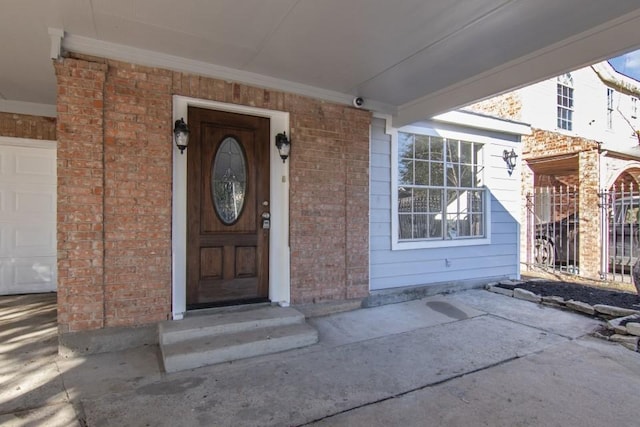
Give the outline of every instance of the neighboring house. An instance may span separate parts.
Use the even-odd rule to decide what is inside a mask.
[[[609,218],[613,213],[602,209],[609,199],[599,200],[601,194],[627,194],[631,191],[637,192],[640,176],[640,121],[638,117],[638,99],[640,95],[640,82],[618,73],[605,61],[471,105],[466,110],[489,113],[504,118],[524,121],[531,124],[534,133],[523,138],[523,199],[529,194],[529,207],[522,214],[523,231],[521,241],[524,262],[533,263],[571,264],[569,270],[590,278],[603,278],[610,272],[609,257],[614,249],[608,247],[614,225]],[[540,225],[554,224],[562,229],[562,235],[552,248],[544,248],[540,235]],[[552,253],[548,257],[540,255],[545,251]],[[533,228],[537,223],[539,228],[537,232]]]
[[[291,94],[177,72],[99,58],[69,57],[54,62],[58,80],[57,133],[57,266],[58,320],[63,344],[73,347],[75,338],[103,329],[101,336],[137,331],[139,340],[150,340],[158,321],[183,318],[185,311],[223,303],[270,301],[284,305],[376,297],[373,291],[432,285],[432,291],[478,286],[491,280],[518,277],[517,213],[521,207],[517,189],[521,167],[509,170],[503,159],[504,151],[520,154],[520,135],[530,130],[526,125],[468,113],[449,113],[399,130],[365,110]],[[191,142],[182,155],[171,139],[173,122],[183,117],[191,128]],[[292,141],[291,156],[283,163],[273,142],[276,134],[286,130]],[[236,186],[230,204],[216,202],[231,175]],[[244,201],[235,205],[240,193],[247,189]],[[13,115],[7,119],[19,122],[27,118]],[[265,212],[270,214],[268,228],[263,221]],[[27,132],[23,137],[38,138],[37,134]]]

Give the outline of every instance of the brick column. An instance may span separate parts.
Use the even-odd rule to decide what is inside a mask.
[[[346,173],[346,298],[365,298],[368,294],[369,286],[369,148],[370,116],[356,110],[347,110],[345,117],[345,128],[349,129],[346,135],[348,139],[345,144]]]
[[[105,240],[105,326],[112,327],[144,325],[167,319],[171,310],[171,260],[172,144],[172,98],[173,72],[110,60],[105,89]]]
[[[103,232],[104,161],[103,148],[103,102],[106,64],[70,59],[65,59],[54,63],[58,83],[57,104],[57,163],[58,167],[57,212],[58,286],[58,322],[61,333],[104,327],[104,278],[103,273],[104,255]]]
[[[601,248],[600,233],[600,215],[598,195],[599,185],[598,165],[599,157],[597,149],[596,150],[583,151],[579,153],[579,180],[580,184],[579,191],[579,261],[580,275],[587,277],[599,277]]]

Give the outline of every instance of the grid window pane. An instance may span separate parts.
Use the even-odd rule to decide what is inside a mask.
[[[398,226],[399,239],[404,240],[413,238],[412,231],[412,216],[405,214],[400,214],[399,217],[399,228]]]
[[[414,212],[428,212],[428,190],[424,189],[415,189],[414,192],[413,204],[414,208]]]
[[[443,138],[435,137],[430,137],[430,159],[437,161],[443,161],[444,159],[443,152],[444,142]]]
[[[425,136],[415,135],[415,158],[420,159],[429,160],[429,137]]]
[[[413,239],[423,239],[429,237],[429,231],[428,216],[423,214],[414,215]]]
[[[438,162],[431,162],[430,175],[430,186],[444,186],[444,163]]]
[[[428,215],[430,227],[429,228],[429,238],[434,238],[443,239],[442,216],[443,215],[439,214],[435,215],[431,214],[432,215]]]
[[[414,161],[411,159],[402,159],[399,161],[398,174],[398,180],[399,184],[404,185],[412,185],[414,182]]]
[[[404,213],[405,212],[411,213],[413,209],[412,203],[412,199],[413,189],[408,189],[401,188],[398,192],[398,212]]]
[[[413,146],[414,136],[411,134],[399,133],[398,142],[398,152],[400,158],[413,158]]]
[[[429,161],[416,160],[415,165],[415,172],[414,181],[415,185],[429,185]]]

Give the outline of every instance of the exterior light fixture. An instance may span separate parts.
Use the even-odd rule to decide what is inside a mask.
[[[275,144],[278,150],[279,154],[282,159],[284,164],[289,155],[291,147],[291,144],[289,140],[286,135],[286,132],[276,134],[275,140]]]
[[[183,118],[175,121],[174,131],[173,129],[175,143],[181,154],[183,154],[184,149],[187,148],[189,137],[190,131],[188,125],[184,122]]]
[[[516,161],[518,156],[513,148],[510,152],[508,150],[504,150],[503,153],[503,159],[506,163],[509,175],[511,175],[516,165]]]

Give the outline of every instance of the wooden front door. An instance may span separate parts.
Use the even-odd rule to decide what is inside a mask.
[[[187,309],[211,306],[268,301],[268,266],[269,228],[268,217],[270,208],[269,187],[269,139],[270,119],[190,107],[188,113],[191,135],[187,151]]]

